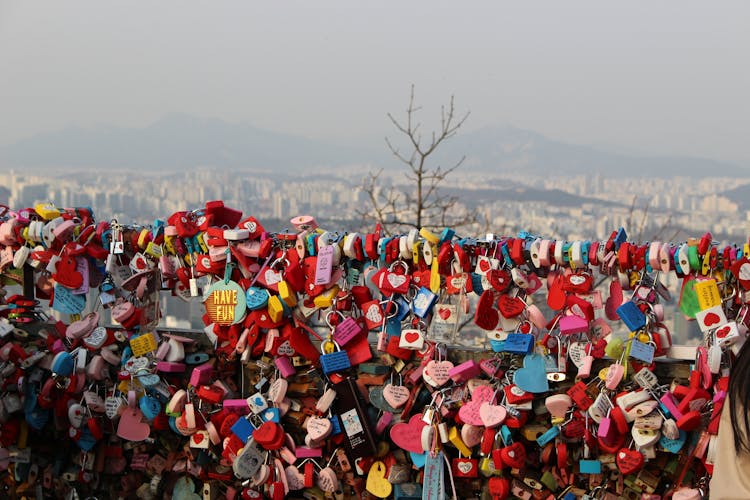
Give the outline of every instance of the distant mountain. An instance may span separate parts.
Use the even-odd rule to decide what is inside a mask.
[[[540,134],[510,126],[496,126],[483,128],[469,133],[462,133],[449,140],[441,151],[446,161],[466,155],[465,165],[478,170],[495,171],[511,170],[527,172],[532,175],[571,175],[600,173],[609,177],[663,177],[684,176],[688,177],[729,176],[750,177],[750,169],[730,163],[708,159],[687,157],[640,157],[602,151],[592,147],[565,143],[550,139]]]
[[[0,165],[11,167],[49,167],[53,166],[82,168],[91,167],[143,169],[209,167],[301,168],[315,166],[337,166],[359,161],[368,155],[360,149],[264,130],[245,124],[236,124],[213,118],[205,118],[179,113],[173,113],[144,128],[131,128],[108,126],[89,128],[72,127],[54,132],[38,134],[5,147],[0,147]]]
[[[33,167],[165,169],[205,167],[282,169],[291,173],[304,171],[311,167],[337,167],[356,164],[396,168],[400,166],[388,151],[385,144],[368,147],[346,143],[338,144],[264,130],[247,124],[232,123],[219,119],[173,113],[144,128],[101,126],[88,128],[72,127],[53,132],[39,134],[0,148],[0,167],[9,168]],[[692,177],[721,176],[750,177],[750,169],[728,163],[708,159],[671,157],[639,157],[607,152],[592,147],[569,144],[547,138],[537,133],[508,126],[496,126],[459,134],[445,143],[437,153],[445,165],[466,154],[467,160],[461,172],[486,172],[520,171],[539,176],[590,174],[598,172],[609,177],[642,176],[661,177],[684,176]]]
[[[745,211],[750,209],[750,184],[746,184],[736,187],[736,188],[719,193],[721,195],[738,204],[739,209]]]

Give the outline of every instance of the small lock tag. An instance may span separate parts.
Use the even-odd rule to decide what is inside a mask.
[[[647,343],[642,342],[634,338],[631,343],[630,351],[629,352],[629,356],[642,362],[650,365],[653,361],[655,351],[655,347],[653,344]]]
[[[653,389],[657,386],[659,382],[657,376],[650,370],[646,367],[644,367],[635,374],[633,376],[633,380],[641,387],[645,389]]]
[[[421,287],[415,296],[412,303],[412,310],[417,317],[424,318],[429,314],[437,300],[437,295],[429,289],[425,287]]]
[[[401,331],[399,343],[399,347],[403,349],[416,350],[421,350],[424,346],[424,337],[421,331],[417,329],[405,329]]]
[[[556,438],[560,434],[560,430],[559,426],[552,426],[551,428],[536,438],[537,444],[542,447],[544,446]]]
[[[509,333],[503,343],[503,351],[515,354],[527,354],[531,352],[533,345],[534,339],[533,335],[514,333]]]
[[[332,336],[334,340],[340,347],[345,345],[362,331],[358,323],[352,317],[347,317],[335,326]]]

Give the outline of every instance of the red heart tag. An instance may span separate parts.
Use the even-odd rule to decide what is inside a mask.
[[[490,290],[485,290],[480,297],[476,308],[474,321],[477,326],[485,330],[493,330],[496,328],[499,321],[499,312],[493,307],[494,297],[494,293]]]
[[[525,302],[519,298],[506,295],[501,295],[498,301],[498,307],[501,314],[506,318],[513,318],[521,314],[525,310],[526,306]]]
[[[620,472],[624,475],[628,475],[636,472],[640,470],[644,463],[644,458],[642,454],[636,450],[624,448],[618,451],[616,457],[616,463]]]
[[[83,283],[83,277],[81,273],[76,270],[77,265],[75,258],[68,256],[63,256],[57,264],[54,278],[56,282],[70,289],[78,289]]]
[[[509,286],[512,280],[510,274],[503,270],[490,270],[486,276],[488,282],[496,291],[501,292],[505,291]]]
[[[553,280],[548,286],[547,305],[553,310],[557,311],[562,309],[565,305],[566,299],[566,295],[561,286],[560,287],[560,282],[562,278],[558,277]]]

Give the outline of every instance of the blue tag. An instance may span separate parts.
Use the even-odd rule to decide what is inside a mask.
[[[616,246],[619,249],[620,244],[627,241],[628,236],[624,228],[621,226],[618,230],[614,239]]]
[[[670,439],[662,434],[659,440],[659,445],[666,450],[671,453],[676,454],[681,450],[684,445],[686,441],[687,435],[685,431],[680,430],[679,435],[677,439]]]
[[[543,447],[548,443],[554,439],[560,434],[560,430],[558,426],[553,426],[536,439],[538,445]]]
[[[88,451],[92,450],[97,443],[97,441],[88,429],[84,428],[81,433],[80,438],[76,442],[80,449],[84,451]]]
[[[401,321],[395,317],[389,318],[386,322],[386,332],[390,337],[399,336],[400,338],[401,332]]]
[[[411,460],[414,466],[418,469],[420,469],[424,467],[426,462],[427,453],[417,454],[413,452],[410,452],[410,454]]]
[[[438,452],[435,456],[428,454],[426,460],[423,479],[423,491],[422,500],[443,500],[445,496],[443,476],[444,476],[444,469],[443,456],[442,452]]]
[[[332,429],[331,434],[333,436],[337,435],[341,433],[341,425],[340,420],[337,416],[333,416],[329,418],[329,419],[332,425]]]
[[[445,242],[447,242],[452,240],[455,234],[454,230],[449,228],[445,228],[442,232],[440,236],[440,240],[438,245],[438,249]]]
[[[601,474],[602,469],[601,464],[598,460],[579,460],[579,469],[582,474]]]
[[[139,406],[143,414],[147,420],[152,420],[158,416],[162,408],[160,402],[156,399],[150,396],[143,396],[139,402]]]
[[[280,412],[278,408],[268,408],[260,413],[260,418],[265,422],[270,422],[280,423]]]
[[[529,334],[509,333],[504,342],[503,351],[515,354],[526,354],[530,353],[533,346],[534,336]]]
[[[247,309],[251,310],[255,310],[260,309],[266,306],[268,301],[269,295],[265,289],[253,286],[248,288],[245,294],[246,296],[246,305]]]
[[[490,345],[493,351],[496,352],[501,352],[505,350],[505,341],[490,339]]]
[[[255,429],[251,423],[245,418],[240,418],[231,428],[232,433],[240,439],[243,443],[247,443]]]
[[[549,384],[546,373],[544,357],[536,352],[525,356],[523,362],[523,368],[518,369],[514,374],[513,381],[519,388],[527,392],[536,393],[541,393],[549,391]]]
[[[508,427],[506,426],[508,425],[503,424],[500,429],[500,432],[501,438],[505,446],[509,446],[512,442],[512,433]]]
[[[475,273],[471,273],[472,288],[474,293],[480,295],[483,293],[484,289],[482,285],[482,275]]]
[[[73,358],[68,352],[63,351],[55,355],[52,362],[52,372],[58,375],[65,377],[72,375],[75,365]]]
[[[55,284],[54,289],[54,295],[52,307],[56,311],[67,314],[78,314],[82,312],[85,307],[86,301],[86,295],[77,295],[73,293],[73,291],[59,284]]]
[[[404,320],[411,312],[411,305],[403,296],[397,295],[394,300],[395,303],[398,307],[395,317],[392,319],[396,319],[400,322]]]

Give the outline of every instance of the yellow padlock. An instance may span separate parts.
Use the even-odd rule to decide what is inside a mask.
[[[290,307],[294,308],[297,304],[297,296],[295,292],[291,289],[286,281],[282,279],[278,284],[279,297]]]
[[[467,446],[463,441],[457,428],[458,427],[451,427],[448,433],[448,438],[451,443],[457,448],[462,455],[467,457],[471,457],[472,453],[471,449],[467,447]]]
[[[330,289],[325,291],[313,299],[314,305],[319,308],[324,309],[328,308],[332,306],[334,300],[338,294],[340,287],[337,285]]]
[[[34,210],[42,219],[48,221],[61,216],[61,211],[51,203],[42,203],[35,205]]]
[[[437,257],[433,259],[431,267],[430,280],[430,289],[433,293],[438,294],[440,290],[441,286],[441,277],[439,271],[439,266]]]
[[[267,308],[269,317],[273,323],[279,323],[283,318],[284,308],[280,299],[278,295],[273,295],[268,298]]]

